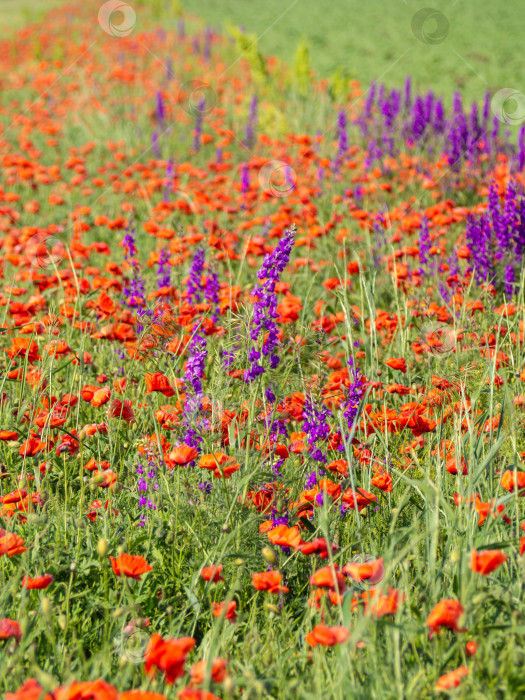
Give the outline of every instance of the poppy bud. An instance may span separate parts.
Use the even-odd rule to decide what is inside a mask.
[[[65,615],[61,614],[58,618],[58,622],[59,626],[62,631],[66,631],[65,630],[67,626],[67,620]]]
[[[49,616],[51,612],[51,604],[50,599],[44,596],[41,601],[41,610],[45,617],[49,617]]]
[[[117,481],[110,486],[109,489],[111,493],[118,494],[122,488],[119,482]]]
[[[124,607],[118,607],[111,613],[112,615],[112,617],[117,618],[124,614],[126,610]]]
[[[100,538],[97,544],[97,552],[100,558],[104,558],[106,556],[108,549],[108,545],[107,541],[103,538]]]
[[[76,561],[72,561],[70,565],[70,571],[73,572],[76,570],[76,565],[77,567]]]
[[[278,614],[279,616],[281,611],[280,611],[279,607],[271,603],[266,603],[265,607],[272,613],[278,616]]]
[[[472,599],[472,603],[475,607],[480,605],[484,602],[487,597],[487,593],[481,593],[474,595]]]
[[[222,686],[223,687],[223,691],[226,696],[232,694],[234,689],[234,683],[232,677],[227,675],[224,679]]]
[[[461,557],[461,553],[459,549],[455,549],[451,554],[450,557],[450,561],[454,564],[459,562]]]
[[[17,441],[13,440],[14,441],[8,441],[7,444],[8,447],[13,449],[18,448],[20,447],[21,443]]]
[[[278,561],[277,557],[275,553],[271,548],[266,546],[262,550],[262,555],[266,562],[271,565],[275,565]]]
[[[226,522],[222,524],[222,532],[226,533],[230,533],[231,531],[230,525]]]
[[[91,478],[90,480],[90,484],[93,485],[97,485],[105,482],[106,478],[107,477],[103,474],[98,474],[98,475]]]
[[[243,565],[244,564],[244,560],[241,558],[237,558],[234,562],[235,565],[239,567]]]
[[[22,489],[27,485],[27,481],[25,478],[21,478],[19,482],[19,488]]]

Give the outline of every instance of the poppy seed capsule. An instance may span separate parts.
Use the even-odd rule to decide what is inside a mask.
[[[275,565],[278,561],[277,557],[275,553],[271,548],[266,546],[262,550],[262,555],[266,562],[271,565]]]
[[[47,617],[50,615],[51,611],[51,603],[48,597],[43,597],[41,601],[41,609],[43,614]]]
[[[224,679],[224,680],[222,685],[224,694],[228,695],[233,693],[234,687],[234,683],[232,677],[227,675]]]
[[[276,615],[280,615],[280,609],[275,605],[271,603],[266,603],[265,607],[267,608],[269,612],[271,612]]]
[[[461,557],[461,553],[459,549],[456,549],[451,553],[450,558],[451,563],[455,563],[454,564],[459,562]]]
[[[108,549],[108,545],[107,541],[103,538],[100,538],[97,544],[97,552],[100,558],[104,558],[106,556]]]

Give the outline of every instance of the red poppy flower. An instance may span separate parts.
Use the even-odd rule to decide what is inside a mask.
[[[326,646],[334,646],[338,644],[343,643],[349,639],[350,633],[346,627],[342,626],[329,627],[323,624],[320,624],[315,626],[311,632],[306,635],[305,640],[311,646],[315,646],[319,645]]]
[[[157,373],[145,375],[146,387],[146,393],[158,392],[163,394],[164,396],[169,397],[173,396],[175,392],[168,379],[164,374],[157,372]]]
[[[516,489],[520,491],[525,488],[525,472],[517,470],[513,471],[507,469],[502,475],[500,481],[502,488],[510,492],[514,492]],[[521,493],[520,496],[524,496],[525,493]]]
[[[6,639],[14,637],[18,645],[20,639],[22,635],[20,624],[16,621],[5,618],[0,618],[0,639]]]
[[[14,533],[8,533],[0,527],[0,556],[6,554],[10,557],[22,553],[27,549],[24,545],[24,540],[18,535]]]
[[[180,445],[172,450],[169,454],[169,459],[176,464],[182,466],[187,464],[195,460],[198,456],[198,451],[193,447],[185,445]]]
[[[153,569],[141,555],[130,555],[122,552],[116,559],[111,556],[109,556],[115,575],[120,576],[124,575],[133,579],[140,580],[141,576]]]
[[[204,580],[208,581],[212,581],[215,583],[225,580],[222,576],[223,565],[219,565],[213,566],[214,565],[203,568],[201,572],[201,576]]]
[[[472,571],[479,573],[485,576],[489,574],[508,560],[508,557],[500,550],[484,550],[479,553],[474,549],[471,554],[471,567]]]
[[[212,613],[214,617],[220,618],[224,613],[224,618],[231,621],[231,622],[235,622],[236,618],[236,611],[237,605],[236,601],[230,601],[221,603],[213,602],[212,605]]]
[[[435,689],[438,693],[450,690],[459,686],[463,680],[469,673],[468,669],[464,666],[462,666],[457,669],[441,676],[436,684]]]
[[[211,680],[216,683],[220,683],[225,680],[227,669],[227,660],[220,658],[215,658],[211,664],[210,675]],[[207,660],[201,660],[194,665],[190,671],[192,685],[199,685],[203,683],[206,677],[206,673],[208,664]]]
[[[44,589],[48,587],[54,580],[52,575],[47,573],[40,576],[33,578],[29,578],[28,576],[24,576],[22,580],[22,587],[29,589]]]
[[[459,627],[459,621],[464,612],[464,608],[458,600],[452,599],[446,599],[437,603],[427,618],[426,624],[430,629],[431,635],[434,633],[439,633],[442,627],[458,632],[465,631],[465,629]]]
[[[347,564],[342,568],[342,572],[351,578],[355,581],[361,582],[365,581],[371,584],[375,584],[379,582],[383,579],[385,571],[383,557],[374,560],[362,562],[351,562]]]
[[[184,667],[187,655],[195,646],[195,639],[189,637],[185,637],[177,639],[169,639],[163,640],[161,636],[157,634],[153,634],[150,639],[144,655],[145,661],[145,670],[147,674],[152,674],[157,669],[163,671],[167,684],[172,684],[178,678],[184,675]]]
[[[406,361],[404,358],[390,358],[386,360],[385,364],[391,368],[397,370],[399,370],[405,374],[407,370]]]
[[[286,593],[290,590],[286,587],[281,585],[282,579],[281,573],[277,571],[268,571],[266,572],[256,573],[252,574],[252,584],[257,590],[266,591],[273,594],[282,592]]]

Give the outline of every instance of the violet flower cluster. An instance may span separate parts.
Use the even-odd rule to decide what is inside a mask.
[[[137,252],[135,238],[135,231],[132,227],[123,239],[124,257],[130,268],[131,272],[130,278],[126,278],[123,290],[124,304],[127,308],[136,311],[138,320],[137,325],[138,332],[141,333],[144,327],[141,321],[144,317],[152,315],[152,312],[145,308],[146,302],[145,284],[140,272],[140,268],[138,260],[136,256]]]
[[[487,211],[479,216],[470,215],[467,219],[466,238],[471,255],[472,270],[476,283],[480,284],[491,282],[498,288],[503,288],[508,297],[516,292],[516,270],[521,268],[525,252],[525,199],[518,196],[516,183],[512,180],[508,183],[502,204],[494,183],[490,185]]]
[[[250,350],[248,357],[251,364],[244,374],[244,381],[248,384],[267,371],[261,363],[262,356],[268,358],[270,368],[274,369],[278,366],[280,359],[276,351],[278,344],[278,331],[276,321],[278,317],[277,308],[277,296],[275,292],[275,286],[288,263],[295,240],[295,226],[286,232],[272,253],[266,255],[257,276],[260,283],[254,289],[252,295],[256,297],[250,337],[255,344]]]
[[[200,411],[203,394],[202,381],[207,353],[207,346],[206,337],[200,334],[198,324],[194,325],[192,338],[188,346],[188,358],[186,362],[186,373],[185,377],[186,395],[184,414],[182,422],[185,427],[184,444],[197,448],[202,440],[198,432]],[[199,303],[202,299],[202,275],[204,270],[205,260],[205,251],[201,249],[196,251],[189,273],[187,285],[187,298],[190,303]]]
[[[307,395],[304,402],[303,411],[304,422],[303,423],[303,431],[306,432],[309,446],[309,455],[311,459],[325,464],[327,460],[326,455],[321,448],[326,441],[331,431],[327,418],[332,414],[326,406],[316,407],[312,398]]]
[[[142,511],[139,523],[139,527],[144,527],[147,521],[147,510],[156,510],[157,507],[151,498],[151,494],[159,489],[159,485],[156,479],[156,475],[157,467],[153,459],[149,459],[146,467],[141,463],[137,465],[136,473],[139,477],[138,481],[139,503],[139,507]]]
[[[491,93],[486,93],[483,104],[464,105],[459,92],[454,95],[452,108],[447,110],[442,100],[431,91],[424,95],[413,96],[410,80],[406,80],[405,91],[391,90],[373,83],[369,89],[363,109],[356,122],[369,144],[368,166],[386,156],[395,155],[406,146],[424,148],[431,154],[446,156],[451,172],[458,171],[464,162],[482,164],[487,161],[490,167],[497,152],[501,152],[502,148],[509,153],[512,166],[521,171],[525,165],[525,127],[520,128],[516,145],[509,142],[510,133],[500,134],[500,119],[494,115],[491,120]]]
[[[159,256],[157,271],[157,288],[160,289],[171,286],[171,268],[169,258],[169,252],[167,248],[163,248],[160,253]]]
[[[337,131],[338,143],[337,152],[334,160],[332,163],[332,172],[335,174],[339,173],[346,154],[348,149],[347,118],[344,111],[340,111],[338,114],[337,123]]]
[[[355,364],[354,360],[351,356],[348,361],[350,384],[348,390],[348,397],[343,412],[344,417],[346,421],[349,433],[350,435],[355,429],[356,422],[359,416],[359,406],[365,391],[365,378]]]
[[[250,149],[254,147],[255,141],[255,134],[257,125],[258,107],[258,99],[256,95],[254,95],[251,101],[250,106],[248,119],[245,132],[245,145]]]

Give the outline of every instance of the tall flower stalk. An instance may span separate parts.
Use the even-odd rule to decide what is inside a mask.
[[[277,308],[277,296],[275,292],[275,286],[288,263],[295,240],[295,226],[286,232],[272,253],[266,255],[257,276],[260,283],[253,290],[252,295],[255,299],[253,318],[251,324],[250,337],[254,344],[249,352],[248,358],[251,364],[244,374],[245,383],[250,384],[259,376],[267,371],[262,363],[262,358],[267,358],[269,368],[274,369],[278,366],[280,359],[276,351],[278,344],[278,331],[276,321],[278,317]]]

